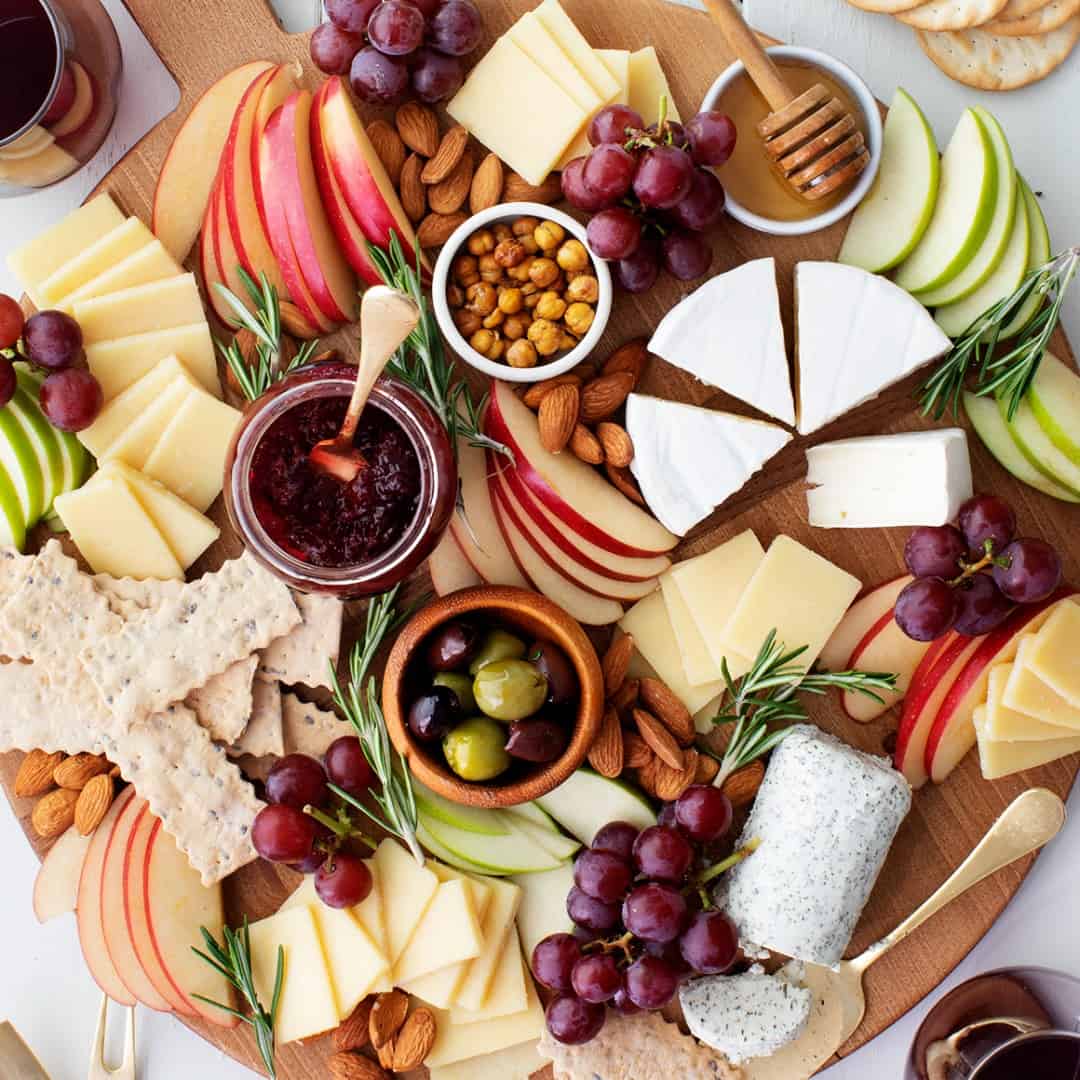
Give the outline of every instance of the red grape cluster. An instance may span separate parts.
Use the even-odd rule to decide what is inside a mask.
[[[342,909],[362,902],[372,891],[372,876],[364,860],[341,847],[355,832],[345,803],[329,788],[331,783],[358,800],[370,790],[375,778],[356,736],[344,736],[331,743],[322,762],[304,754],[290,754],[277,761],[266,778],[265,792],[268,805],[257,814],[252,829],[252,842],[259,855],[267,861],[285,863],[301,873],[314,874],[316,892],[325,905]]]
[[[1056,550],[1042,539],[1016,538],[1017,524],[1015,514],[1007,502],[996,496],[983,494],[972,497],[960,509],[957,526],[919,527],[912,532],[905,546],[905,562],[915,578],[898,596],[894,611],[897,624],[908,637],[918,641],[934,641],[951,630],[969,636],[985,635],[1000,625],[1019,605],[1038,603],[1050,597],[1062,582],[1062,562]]]
[[[641,115],[624,105],[611,105],[600,111],[593,119],[587,132],[593,151],[568,163],[562,174],[563,194],[574,207],[595,214],[588,226],[588,243],[595,256],[615,262],[615,277],[626,292],[643,293],[654,285],[662,267],[681,280],[694,280],[708,273],[713,253],[702,233],[718,221],[724,212],[725,191],[712,170],[728,161],[736,142],[736,128],[729,117],[716,111],[701,112],[685,125],[664,119],[646,129]]]
[[[7,405],[15,394],[17,379],[13,361],[22,357],[49,373],[39,389],[39,403],[43,413],[52,425],[62,431],[77,432],[85,429],[98,417],[103,405],[103,394],[98,380],[85,367],[82,332],[77,322],[66,314],[58,311],[42,311],[25,320],[19,304],[9,296],[0,294],[0,407]]]
[[[622,1014],[658,1010],[670,1003],[684,979],[700,975],[729,972],[739,956],[738,932],[726,913],[704,905],[701,871],[709,863],[708,847],[730,831],[733,813],[730,801],[715,786],[691,786],[676,803],[666,805],[657,826],[640,831],[625,821],[604,826],[574,864],[574,886],[567,899],[567,911],[579,933],[549,935],[534,948],[531,965],[537,981],[557,994],[547,1008],[546,1023],[554,1039],[571,1046],[590,1041],[603,1029],[608,1005]]]
[[[327,22],[315,30],[310,43],[311,58],[318,68],[328,75],[348,75],[354,91],[365,103],[387,105],[402,99],[411,85],[415,96],[430,104],[448,99],[461,87],[466,76],[463,57],[475,50],[483,38],[483,18],[473,0],[326,0]]]

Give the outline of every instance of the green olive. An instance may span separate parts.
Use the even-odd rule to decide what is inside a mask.
[[[468,675],[451,672],[441,672],[436,675],[433,681],[433,686],[443,686],[451,690],[457,698],[464,712],[473,712],[476,708],[476,703],[473,691],[473,681]]]
[[[469,666],[469,674],[475,675],[486,665],[496,661],[511,659],[518,659],[524,656],[526,651],[526,643],[521,639],[500,628],[489,632],[482,641]]]
[[[473,691],[477,706],[485,715],[507,722],[522,720],[535,714],[544,704],[548,691],[548,681],[535,665],[521,659],[498,660],[486,665],[475,676]]]
[[[505,749],[506,731],[501,725],[486,717],[473,717],[460,724],[443,739],[443,752],[452,771],[464,780],[476,782],[488,781],[497,777],[510,767],[512,759]]]

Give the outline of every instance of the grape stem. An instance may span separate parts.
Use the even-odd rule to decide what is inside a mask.
[[[337,850],[340,845],[340,841],[347,839],[357,839],[374,851],[378,848],[375,841],[356,828],[354,822],[344,807],[339,808],[337,817],[333,817],[316,807],[308,805],[304,807],[304,812],[323,825],[333,833],[337,841],[332,846],[333,850]]]
[[[715,864],[703,872],[698,878],[696,882],[697,887],[702,888],[730,869],[742,862],[755,852],[760,847],[762,840],[758,837],[754,837],[746,844],[736,850],[724,859]]]
[[[597,951],[605,955],[621,952],[628,963],[633,961],[631,947],[635,939],[632,933],[628,932],[621,937],[608,941],[600,939],[589,942],[582,946],[582,952]]]
[[[962,570],[961,574],[947,583],[952,587],[956,587],[988,567],[999,567],[1007,570],[1011,565],[1011,559],[1004,556],[995,556],[993,552],[993,543],[992,539],[985,539],[984,544],[984,554],[981,559],[971,564],[960,563]]]

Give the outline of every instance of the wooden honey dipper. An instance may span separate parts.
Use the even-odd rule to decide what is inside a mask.
[[[808,200],[817,200],[841,189],[856,179],[868,166],[870,158],[863,135],[854,119],[841,102],[819,83],[798,96],[793,92],[768,54],[731,0],[704,0],[706,7],[725,35],[728,45],[744,65],[748,74],[773,111],[756,126],[772,164],[798,195]]]

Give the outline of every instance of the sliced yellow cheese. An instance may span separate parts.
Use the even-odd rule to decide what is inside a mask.
[[[1015,661],[1010,670],[1010,675],[1003,694],[1003,701],[1006,706],[1060,728],[1080,731],[1080,708],[1071,704],[1033,673],[1027,665],[1036,639],[1036,634],[1028,634],[1021,639]],[[1080,653],[1076,662],[1080,663]]]
[[[531,1040],[493,1053],[467,1059],[453,1064],[430,1069],[430,1080],[529,1080],[532,1075],[547,1064],[547,1059],[540,1057],[535,1040]]]
[[[94,244],[111,231],[124,223],[125,217],[109,196],[104,193],[91,200],[59,222],[8,255],[8,264],[38,308],[49,307],[41,301],[39,287],[51,274]]]
[[[567,93],[580,108],[591,114],[602,105],[602,98],[577,68],[539,18],[535,10],[527,13],[507,31],[509,37]]]
[[[373,858],[366,860],[373,882],[371,891],[364,901],[350,909],[350,914],[368,934],[381,953],[388,958],[387,972],[380,976],[372,988],[372,992],[385,992],[392,988],[391,974],[389,965],[389,948],[384,917],[378,866]]]
[[[623,104],[628,103],[630,90],[630,60],[631,54],[629,50],[598,49],[593,50],[618,84],[619,90],[614,100]]]
[[[1060,604],[1042,628],[1028,654],[1026,665],[1029,670],[1072,706],[1080,707],[1080,654],[1077,647],[1080,642],[1080,605],[1074,601]]]
[[[438,878],[427,868],[419,866],[411,854],[398,841],[387,839],[382,842],[372,858],[377,865],[386,931],[386,954],[393,968],[398,961],[411,941],[439,886]]]
[[[791,538],[783,535],[776,538],[745,589],[724,632],[723,647],[750,658],[756,657],[769,633],[775,630],[776,640],[788,650],[806,648],[793,664],[805,670],[812,665],[861,588],[860,580]]]
[[[451,1023],[467,1025],[518,1013],[527,1007],[527,976],[522,956],[520,938],[516,928],[512,928],[495,972],[486,998],[482,1007],[475,1012],[455,1007],[450,1009]]]
[[[516,885],[499,879],[485,878],[493,893],[491,902],[482,924],[483,948],[479,956],[470,963],[468,972],[456,996],[456,1005],[474,1012],[481,1009],[486,999],[511,931],[521,902],[522,890]]]
[[[98,456],[99,461],[120,460],[135,469],[142,469],[161,437],[190,396],[203,392],[192,387],[186,377],[178,376],[132,424]]]
[[[95,343],[85,348],[88,367],[101,384],[105,401],[110,401],[138,380],[164,357],[175,356],[206,390],[220,398],[221,391],[213,342],[208,324],[203,320],[191,324]]]
[[[54,307],[82,287],[108,271],[128,257],[151,243],[155,236],[139,218],[133,217],[125,220],[95,242],[76,254],[41,282],[39,289],[41,301],[49,307]]]
[[[464,880],[452,880],[440,883],[425,913],[406,948],[396,961],[394,968],[394,982],[399,985],[477,957],[483,949],[482,929],[475,910],[472,891]]]
[[[163,486],[120,460],[108,460],[91,483],[98,482],[97,477],[116,475],[126,482],[161,533],[176,559],[186,571],[199,557],[220,536],[220,527]]]
[[[173,277],[74,304],[73,315],[82,328],[84,340],[87,344],[195,323],[205,318],[196,280],[192,273]]]
[[[250,928],[253,981],[260,1001],[267,1004],[273,1000],[279,946],[284,952],[284,974],[275,1025],[275,1039],[282,1044],[317,1035],[335,1028],[339,1022],[338,1010],[326,957],[311,908],[307,906],[296,906],[253,924]]]
[[[1016,741],[1029,742],[1063,738],[1078,733],[1046,722],[1034,715],[1011,709],[1004,701],[1005,689],[1015,664],[1010,662],[995,665],[989,672],[985,708],[985,729],[989,738],[995,741]]]
[[[581,74],[604,102],[613,101],[620,88],[616,80],[598,57],[584,36],[557,0],[545,0],[536,10],[539,20],[551,34]]]
[[[1009,742],[993,740],[986,731],[986,706],[978,706],[973,714],[982,774],[985,779],[992,780],[1037,767],[1073,754],[1080,752],[1080,734],[1061,739],[1027,742],[1015,741]]]
[[[630,55],[630,74],[629,105],[641,115],[646,126],[659,122],[661,97],[667,97],[667,119],[681,121],[681,116],[671,91],[669,84],[654,47],[648,46]]]
[[[157,239],[80,287],[57,304],[61,310],[72,312],[76,303],[183,274],[182,269]]]
[[[447,106],[449,115],[529,182],[538,186],[545,180],[588,119],[588,114],[538,65],[508,36],[498,39],[486,55],[476,64],[462,88]]]
[[[669,574],[664,574],[660,580],[665,602],[682,658],[683,668],[688,682],[694,686],[716,682],[722,678],[722,668],[714,658],[683,594]],[[750,661],[731,652],[727,658],[729,670],[733,678],[737,678],[750,669]]]
[[[200,389],[188,397],[176,413],[143,466],[143,471],[163,484],[201,512],[205,512],[221,492],[227,453],[241,415],[238,411]]]
[[[119,578],[183,580],[183,570],[150,517],[122,478],[111,475],[77,491],[57,496],[54,505],[73,541],[94,572],[107,574]]]

